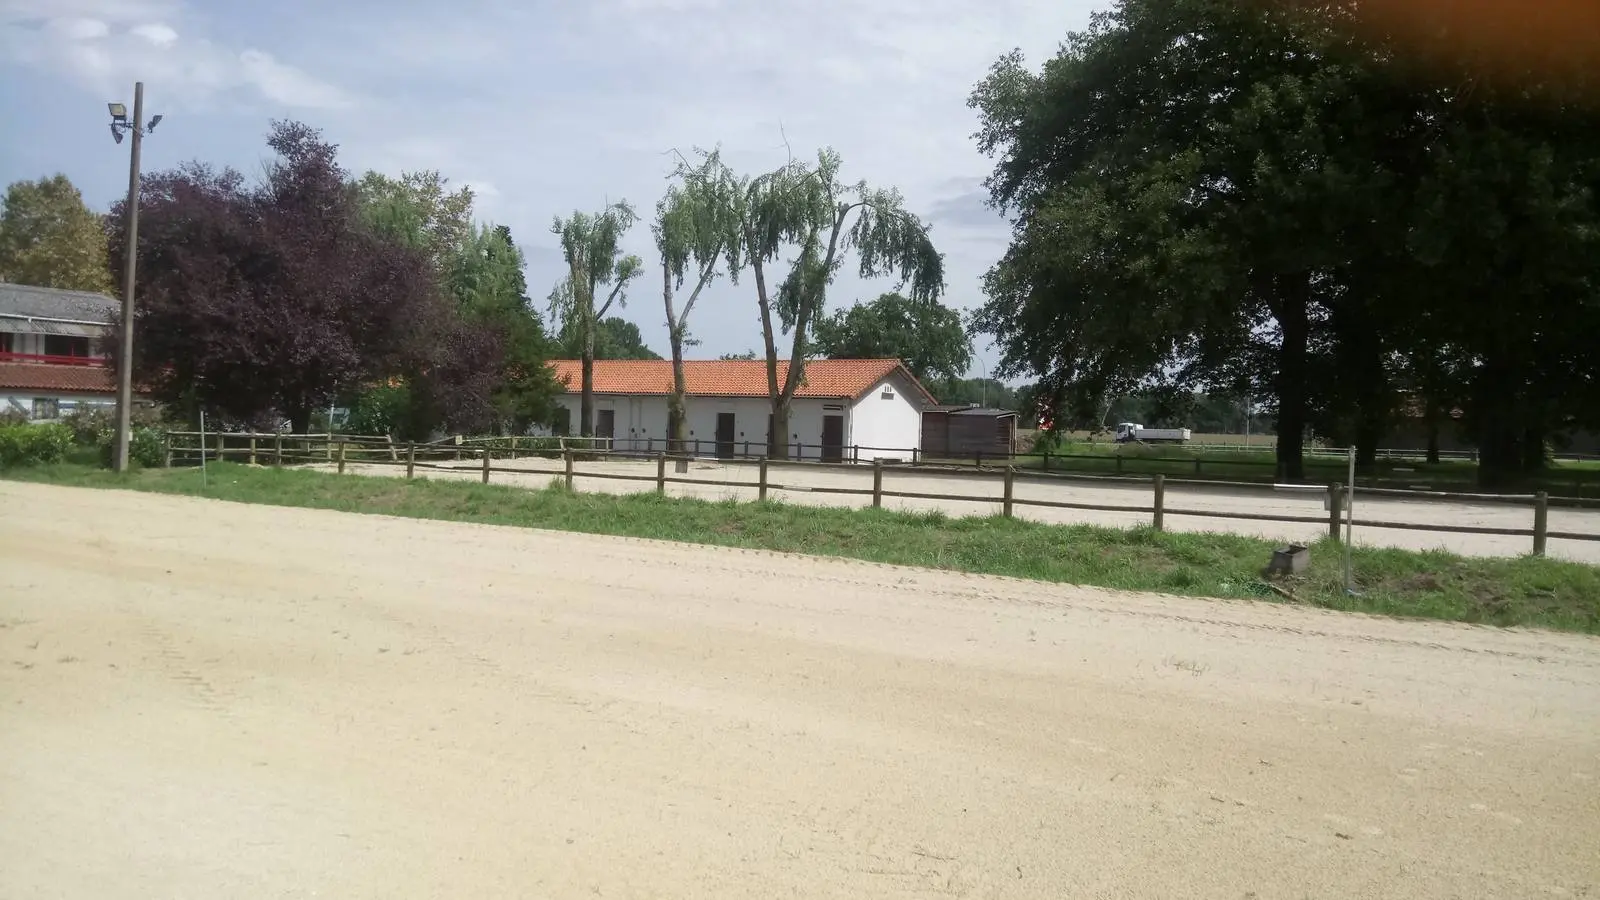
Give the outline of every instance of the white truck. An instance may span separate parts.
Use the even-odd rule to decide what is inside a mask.
[[[1192,439],[1191,429],[1186,428],[1164,429],[1146,428],[1138,423],[1121,423],[1116,426],[1115,439],[1117,443],[1139,442],[1146,443],[1183,443]]]

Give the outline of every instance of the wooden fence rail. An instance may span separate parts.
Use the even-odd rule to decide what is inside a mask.
[[[1153,529],[1163,530],[1170,516],[1294,524],[1326,524],[1331,538],[1339,541],[1350,494],[1343,484],[1327,486],[1324,517],[1168,507],[1165,488],[1174,484],[1261,489],[1259,482],[1224,483],[1170,479],[1160,474],[1148,478],[1047,475],[1021,471],[1012,466],[984,471],[965,469],[940,470],[938,474],[1000,482],[998,495],[947,494],[896,490],[885,485],[888,470],[922,471],[875,461],[868,471],[857,465],[759,459],[748,461],[758,469],[755,482],[737,482],[734,486],[755,490],[762,501],[775,492],[870,497],[872,507],[881,508],[885,499],[986,503],[1000,506],[1002,516],[1013,517],[1017,506],[1149,516]],[[289,462],[322,463],[334,460],[340,474],[351,464],[405,467],[408,480],[419,470],[468,473],[477,468],[482,484],[490,484],[494,474],[528,476],[542,471],[493,465],[495,458],[517,459],[515,443],[500,448],[487,441],[415,444],[396,445],[367,437],[334,435],[333,443],[312,445],[311,441],[328,442],[327,435],[273,435],[272,459],[275,466]],[[1531,538],[1534,555],[1545,555],[1549,540],[1600,541],[1600,534],[1548,530],[1549,497],[1543,493],[1520,496],[1387,491],[1381,494],[1436,501],[1447,500],[1518,502],[1532,507],[1533,527],[1525,529],[1368,520],[1355,523],[1372,529]],[[1050,500],[1017,494],[1017,479],[1090,480],[1148,484],[1152,492],[1150,505],[1127,505]],[[656,453],[654,474],[584,471],[577,466],[580,459],[608,459],[616,455],[597,450],[564,448],[558,454],[530,449],[529,454],[562,459],[562,481],[570,491],[578,478],[653,484],[656,492],[664,495],[668,484],[705,486],[714,482],[667,475],[667,462],[682,458]],[[199,443],[197,434],[174,432],[167,437],[168,463],[204,455],[206,459],[259,458],[261,435],[205,436],[215,447]],[[870,488],[794,484],[771,480],[774,465],[846,471],[870,475]],[[179,446],[174,439],[196,437],[195,446]],[[249,441],[243,446],[226,447],[227,438]],[[306,444],[304,449],[285,448],[285,442]],[[460,463],[476,457],[476,465]]]

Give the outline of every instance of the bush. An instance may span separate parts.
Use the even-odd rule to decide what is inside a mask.
[[[62,424],[71,429],[76,443],[81,446],[93,447],[104,445],[113,433],[115,426],[115,410],[103,407],[81,407],[61,419]]]
[[[164,432],[158,429],[145,427],[134,427],[128,449],[130,466],[147,467],[159,467],[165,465],[165,439]],[[115,450],[114,429],[107,429],[99,445],[101,464],[107,468],[111,467]]]
[[[1032,444],[1028,451],[1032,454],[1039,455],[1049,453],[1060,453],[1064,443],[1060,434],[1054,431],[1039,431],[1034,437]]]
[[[0,468],[31,465],[48,465],[62,462],[73,445],[73,433],[71,429],[58,423],[36,425],[18,424],[0,426]]]

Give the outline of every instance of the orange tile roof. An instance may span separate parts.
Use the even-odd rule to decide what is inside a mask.
[[[104,366],[56,365],[25,363],[0,363],[0,389],[13,389],[58,392],[95,393],[114,393],[116,389],[113,369]]]
[[[931,403],[934,399],[896,359],[820,359],[805,362],[802,383],[794,395],[801,398],[852,399],[861,396],[897,370]],[[684,364],[687,393],[692,396],[768,397],[768,385],[765,360],[686,360]],[[669,395],[674,385],[671,360],[597,360],[594,365],[594,391],[599,394],[642,395]],[[574,393],[581,386],[581,362],[577,360],[554,360],[549,363],[558,380]],[[787,374],[788,362],[780,362],[778,368],[780,385]]]

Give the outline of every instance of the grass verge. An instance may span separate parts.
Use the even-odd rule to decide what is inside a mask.
[[[291,469],[263,469],[234,464],[213,465],[208,488],[196,469],[146,470],[120,475],[82,465],[62,465],[5,472],[5,478],[71,486],[130,489],[251,503],[561,530],[802,553],[1129,590],[1166,592],[1204,597],[1285,600],[1262,583],[1259,576],[1274,543],[1242,536],[1050,525],[1005,518],[949,518],[941,514],[657,498],[653,493],[627,496],[569,492],[557,486],[541,491],[457,481],[346,476]],[[1343,592],[1338,547],[1325,542],[1313,547],[1310,574],[1281,584],[1300,604],[1385,615],[1600,633],[1600,567],[1541,558],[1477,559],[1443,553],[1359,548],[1353,554],[1359,594]]]

